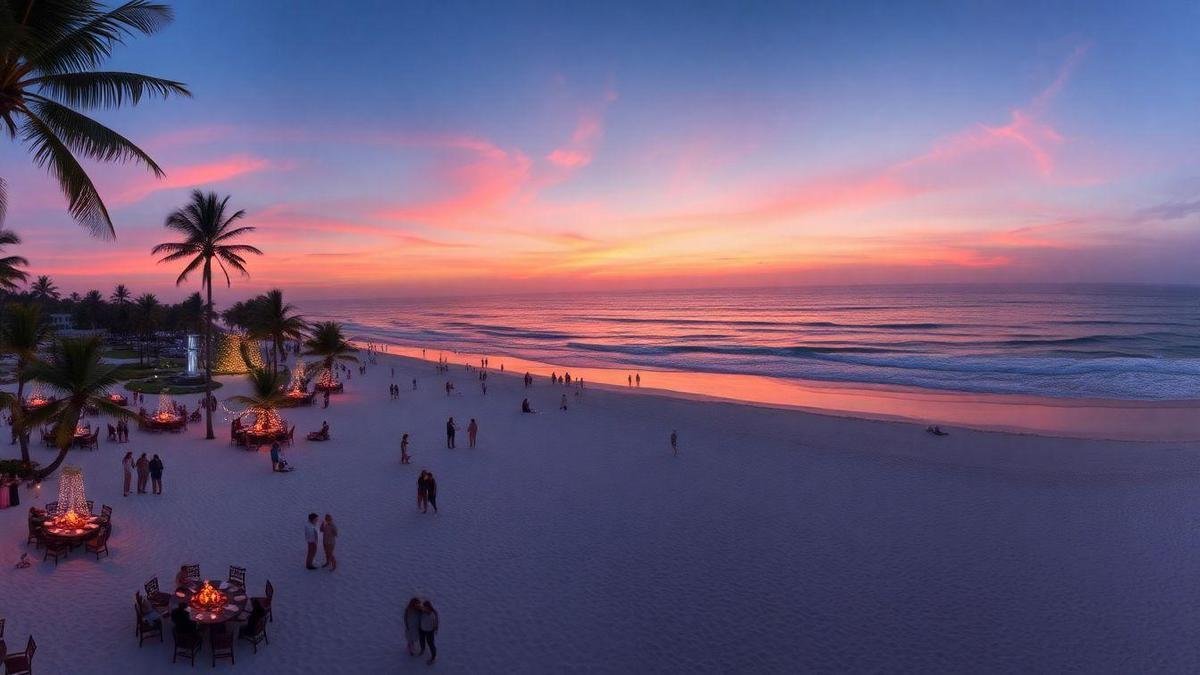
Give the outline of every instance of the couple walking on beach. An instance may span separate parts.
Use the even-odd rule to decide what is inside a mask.
[[[127,452],[122,461],[123,473],[123,496],[128,496],[130,492],[132,473],[136,468],[137,476],[137,494],[145,494],[148,480],[152,481],[153,494],[162,495],[162,475],[164,466],[162,461],[156,453],[152,459],[147,459],[146,453],[142,453],[140,457],[135,461],[132,452]]]
[[[452,449],[456,448],[455,441],[457,426],[453,417],[449,417],[446,426],[447,448]],[[475,419],[471,418],[467,428],[469,444],[469,448],[475,448],[478,429],[478,425]]]
[[[337,561],[335,555],[335,548],[338,535],[338,529],[330,514],[325,514],[324,521],[318,526],[318,515],[310,512],[305,528],[305,536],[307,547],[306,568],[310,570],[318,568],[314,564],[319,531],[322,539],[325,561],[320,567],[329,567],[331,572],[337,569]]]
[[[438,613],[429,600],[413,597],[404,610],[405,633],[408,646],[408,652],[410,656],[422,656],[428,647],[430,654],[427,664],[431,665],[435,662],[437,655],[437,650],[435,642],[435,635],[439,627],[439,617]]]
[[[427,470],[422,470],[417,481],[417,505],[422,513],[427,513],[429,505],[433,507],[436,515],[438,511],[436,500],[437,496],[437,483],[432,473]]]

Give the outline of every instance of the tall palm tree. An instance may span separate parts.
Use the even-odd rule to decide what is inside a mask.
[[[58,300],[61,296],[60,291],[49,276],[41,275],[34,282],[29,289],[32,297],[36,300],[43,303],[53,300]]]
[[[165,221],[165,226],[183,236],[183,241],[158,244],[151,250],[154,255],[165,254],[159,263],[189,260],[175,282],[180,286],[194,270],[201,269],[201,286],[207,292],[206,305],[205,336],[206,402],[211,396],[212,362],[212,325],[214,319],[212,293],[212,267],[214,259],[226,278],[227,286],[231,286],[228,267],[249,277],[242,254],[262,255],[262,251],[250,245],[230,243],[235,239],[255,230],[252,226],[233,227],[235,223],[246,215],[242,209],[227,215],[226,210],[230,197],[219,198],[215,192],[204,193],[194,190],[188,205],[170,214]],[[212,406],[206,405],[206,439],[213,439]]]
[[[35,165],[48,170],[56,179],[67,200],[72,217],[96,236],[111,237],[115,234],[109,213],[90,177],[77,157],[100,162],[141,163],[159,178],[164,174],[151,157],[123,136],[79,111],[110,110],[139,103],[143,97],[191,96],[183,83],[133,73],[98,70],[118,46],[137,34],[152,35],[173,19],[171,8],[144,0],[130,0],[110,10],[95,0],[6,0],[0,4],[0,118],[11,139],[18,140],[30,149]],[[0,208],[7,202],[4,187],[0,183]]]
[[[284,302],[281,289],[273,289],[256,299],[258,308],[254,329],[250,335],[259,339],[270,339],[272,343],[272,369],[279,369],[279,355],[282,351],[284,339],[299,340],[304,336],[306,322],[302,316],[294,314],[295,306]]]
[[[264,368],[252,368],[247,375],[250,386],[250,394],[230,397],[229,401],[244,405],[260,419],[265,418],[277,417],[277,411],[286,401],[284,390],[287,380],[286,374],[276,370]]]
[[[131,291],[123,284],[118,284],[110,296],[110,302],[119,305],[125,305],[130,303],[132,296]]]
[[[31,429],[48,423],[53,425],[55,443],[59,451],[55,460],[35,473],[35,479],[41,480],[50,475],[61,465],[74,440],[74,433],[79,420],[86,408],[95,407],[103,414],[124,418],[133,416],[129,410],[108,400],[107,395],[118,383],[115,366],[107,365],[102,362],[103,345],[98,337],[79,339],[63,339],[52,343],[46,359],[35,363],[30,369],[31,378],[44,384],[57,396],[56,400],[30,413],[27,419]]]
[[[0,353],[14,357],[17,386],[16,398],[11,408],[12,422],[20,443],[23,462],[29,462],[29,438],[31,427],[26,423],[23,405],[24,399],[24,386],[28,379],[28,368],[36,362],[39,349],[49,340],[51,333],[49,326],[42,319],[40,307],[34,304],[10,306],[0,327]]]
[[[144,363],[144,348],[147,341],[152,341],[159,324],[159,320],[161,312],[161,305],[155,294],[145,293],[138,297],[134,305],[139,341],[139,363]]]
[[[342,325],[336,321],[317,322],[311,326],[309,338],[305,342],[305,355],[318,356],[322,358],[324,367],[331,370],[336,361],[357,362],[358,358],[353,354],[357,350],[349,343],[344,334]]]
[[[28,261],[22,256],[0,256],[0,290],[8,292],[16,291],[20,283],[25,281],[28,277],[27,272],[17,268],[28,266]],[[6,229],[0,229],[0,254],[6,246],[19,245],[22,239],[14,232]]]

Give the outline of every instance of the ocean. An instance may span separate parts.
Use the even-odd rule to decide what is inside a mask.
[[[1077,285],[824,287],[587,293],[430,298],[314,300],[302,304],[305,317],[342,320],[355,338],[438,351],[506,355],[560,366],[748,374],[790,379],[912,387],[951,391],[1126,400],[1200,400],[1200,287]]]

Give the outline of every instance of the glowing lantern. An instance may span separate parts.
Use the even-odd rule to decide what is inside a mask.
[[[79,528],[85,521],[83,515],[88,514],[82,470],[75,466],[64,466],[60,474],[58,498],[58,509],[54,516],[58,517],[61,524]]]
[[[225,606],[227,598],[226,594],[216,589],[210,582],[206,580],[199,591],[192,597],[190,604],[197,609],[213,612],[217,612],[223,610]]]

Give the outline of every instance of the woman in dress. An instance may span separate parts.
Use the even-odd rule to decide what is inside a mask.
[[[325,557],[325,561],[321,567],[329,567],[331,571],[336,571],[337,563],[334,553],[338,534],[338,530],[330,514],[325,514],[324,521],[320,527]]]
[[[404,611],[405,634],[409,656],[416,656],[419,642],[421,613],[421,599],[417,597],[411,598]]]

